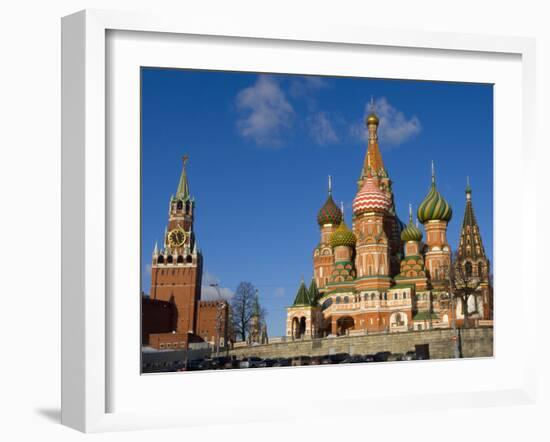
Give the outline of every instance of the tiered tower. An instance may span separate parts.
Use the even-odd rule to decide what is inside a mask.
[[[163,248],[159,250],[156,244],[153,252],[152,261],[151,283],[150,298],[155,299],[175,302],[177,309],[176,332],[181,333],[197,333],[197,313],[202,273],[202,256],[198,251],[193,229],[195,201],[190,195],[186,167],[188,157],[184,155],[182,172],[175,195],[170,198],[168,217],[168,223],[165,231]]]
[[[485,252],[478,224],[475,215],[472,202],[472,190],[469,181],[467,177],[466,196],[466,203],[459,244],[457,251],[457,257],[456,264],[461,266],[465,273],[465,278],[469,279],[475,284],[479,284],[478,291],[481,293],[477,300],[477,305],[470,305],[471,313],[476,313],[481,317],[489,319],[492,314],[492,297],[489,278],[490,272],[490,264]],[[475,300],[471,299],[470,304]]]
[[[380,187],[380,179],[372,176],[372,172],[368,171],[361,188],[353,202],[353,211],[354,215],[353,230],[357,238],[356,253],[356,265],[358,280],[358,288],[378,288],[382,289],[389,288],[391,283],[390,270],[390,252],[389,241],[385,226],[385,219],[389,214],[389,210],[391,206],[391,200],[386,193]]]
[[[389,198],[391,203],[384,218],[384,229],[386,233],[390,252],[389,263],[389,275],[394,276],[399,273],[400,263],[400,259],[402,256],[402,243],[400,239],[400,232],[405,226],[397,216],[392,188],[392,182],[384,165],[378,141],[378,127],[380,123],[379,119],[375,113],[374,101],[372,97],[369,105],[370,113],[365,121],[368,132],[368,139],[367,154],[366,154],[358,185],[359,191],[363,186],[365,181],[369,174],[373,177],[378,179],[378,186]]]

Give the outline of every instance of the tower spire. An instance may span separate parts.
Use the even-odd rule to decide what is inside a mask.
[[[431,160],[431,176],[432,184],[435,184],[435,167],[434,160]]]
[[[409,203],[409,222],[412,222],[412,205],[413,204]]]
[[[471,189],[469,176],[467,176],[467,183],[465,191],[466,195],[466,198],[468,202],[471,198],[472,189],[471,191]]]
[[[471,198],[471,190],[468,178],[466,192],[466,202],[461,232],[461,238],[458,249],[459,256],[462,258],[470,257],[474,259],[486,257],[479,229],[475,215]]]
[[[189,199],[189,187],[187,177],[186,169],[186,165],[189,159],[189,157],[186,153],[182,158],[183,165],[181,174],[176,194],[176,197],[180,199]]]
[[[371,95],[371,100],[368,106],[369,114],[366,119],[365,122],[368,132],[368,144],[366,156],[364,163],[362,177],[366,176],[370,169],[372,174],[378,176],[385,175],[385,169],[378,143],[378,138],[377,131],[379,123],[379,119],[375,113],[375,106],[373,97]]]
[[[331,175],[328,175],[328,194],[331,195],[332,193],[332,179]]]

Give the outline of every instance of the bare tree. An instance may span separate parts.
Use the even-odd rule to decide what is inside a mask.
[[[482,295],[479,289],[482,280],[481,275],[479,275],[473,270],[471,262],[459,259],[456,251],[453,255],[453,261],[450,267],[449,279],[454,297],[460,300],[464,319],[464,326],[465,328],[469,327],[469,316],[470,312],[468,306],[468,302],[472,296],[474,299],[475,311],[477,311],[478,301],[478,297]]]
[[[237,288],[234,296],[231,301],[231,307],[232,329],[236,336],[240,336],[243,341],[245,341],[248,333],[251,319],[254,313],[254,307],[256,299],[256,288],[249,282],[240,282]]]

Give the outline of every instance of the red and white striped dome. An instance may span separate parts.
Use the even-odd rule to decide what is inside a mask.
[[[368,176],[365,180],[361,189],[357,194],[353,202],[353,211],[355,215],[358,215],[369,211],[378,210],[383,210],[388,211],[391,207],[391,198],[383,191],[379,187],[376,179]]]

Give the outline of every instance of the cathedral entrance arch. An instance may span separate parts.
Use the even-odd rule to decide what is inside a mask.
[[[355,325],[355,322],[353,318],[349,316],[345,316],[340,318],[337,320],[337,335],[339,336],[346,335],[348,330],[353,330]]]
[[[292,320],[292,336],[297,339],[298,339],[302,338],[305,334],[306,330],[306,318],[304,317],[294,317]]]

